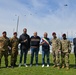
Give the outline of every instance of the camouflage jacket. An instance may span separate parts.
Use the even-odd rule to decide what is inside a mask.
[[[7,50],[8,52],[8,46],[10,46],[10,41],[8,37],[4,38],[3,36],[1,37],[0,38],[0,51],[4,51]]]
[[[17,38],[12,37],[10,40],[12,50],[14,50],[18,49],[19,39]]]
[[[72,50],[71,45],[71,44],[69,40],[65,39],[67,40],[62,39],[64,40],[61,40],[61,51],[64,52],[71,52],[71,48]]]
[[[52,50],[54,51],[62,49],[61,48],[61,44],[59,39],[57,38],[53,38],[51,41],[52,45]]]

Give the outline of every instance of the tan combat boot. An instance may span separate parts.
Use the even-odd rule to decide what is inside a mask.
[[[58,67],[55,65],[53,65],[53,68]]]
[[[60,69],[60,66],[57,66],[58,69]]]
[[[66,67],[63,65],[62,68],[63,69]]]
[[[71,68],[67,67],[65,68],[68,70]]]

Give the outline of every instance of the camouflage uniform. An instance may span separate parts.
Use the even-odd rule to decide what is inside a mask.
[[[53,58],[53,62],[55,66],[59,66],[60,65],[59,52],[59,51],[61,47],[60,40],[56,38],[54,38],[51,40],[52,46],[52,50]]]
[[[62,44],[61,51],[61,57],[62,61],[61,59],[62,63],[62,66],[65,66],[66,63],[66,67],[69,67],[69,54],[71,51],[71,44],[69,40],[66,39],[64,40],[65,39],[61,40],[61,46]]]
[[[11,66],[15,66],[17,60],[18,50],[18,46],[19,42],[18,38],[16,38],[12,37],[10,40],[12,50],[11,55]]]
[[[0,67],[1,65],[1,59],[3,56],[4,54],[5,60],[5,64],[7,68],[8,65],[8,47],[10,44],[10,40],[6,37],[7,38],[1,37],[0,38]]]

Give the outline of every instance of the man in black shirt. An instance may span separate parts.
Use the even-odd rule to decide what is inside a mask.
[[[75,69],[76,67],[76,38],[74,38],[73,41],[74,49],[75,61]]]
[[[34,36],[31,37],[30,45],[31,47],[31,59],[30,66],[32,66],[33,62],[34,54],[35,54],[36,66],[38,66],[38,54],[39,50],[40,38],[41,37],[37,36],[37,32],[34,32]]]
[[[23,29],[23,33],[24,34],[20,35],[19,40],[20,45],[21,43],[20,47],[21,51],[20,56],[20,61],[19,68],[21,66],[23,54],[24,54],[24,66],[27,67],[26,62],[27,54],[30,47],[30,37],[27,33],[27,29],[25,28]]]

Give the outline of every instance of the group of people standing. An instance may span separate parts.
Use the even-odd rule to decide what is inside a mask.
[[[4,54],[5,60],[5,64],[8,69],[8,50],[11,49],[11,66],[13,69],[16,65],[17,58],[18,52],[18,46],[20,43],[20,56],[19,67],[21,67],[22,63],[22,58],[24,54],[24,66],[27,67],[28,67],[26,63],[26,61],[27,55],[29,50],[31,50],[31,54],[30,67],[34,66],[33,65],[33,61],[34,57],[35,54],[36,66],[38,66],[38,59],[39,47],[42,46],[42,67],[46,66],[45,65],[45,55],[47,58],[47,67],[51,66],[50,65],[49,54],[50,56],[50,44],[52,47],[53,63],[54,64],[53,67],[57,67],[58,69],[62,68],[60,67],[65,68],[65,66],[68,71],[69,67],[69,52],[70,54],[72,47],[71,49],[71,44],[69,40],[66,38],[66,34],[63,34],[62,36],[62,40],[58,39],[55,32],[52,33],[53,38],[52,39],[51,41],[48,37],[48,33],[46,32],[44,33],[43,38],[40,38],[37,34],[37,32],[34,32],[33,36],[30,37],[27,33],[27,29],[25,28],[24,27],[23,32],[18,39],[17,34],[17,32],[15,32],[13,33],[13,37],[9,39],[7,36],[7,35],[6,31],[3,32],[1,37],[0,38],[0,69],[1,67],[1,59]],[[61,54],[61,65],[60,62],[60,52]],[[73,43],[76,44],[76,42]]]

